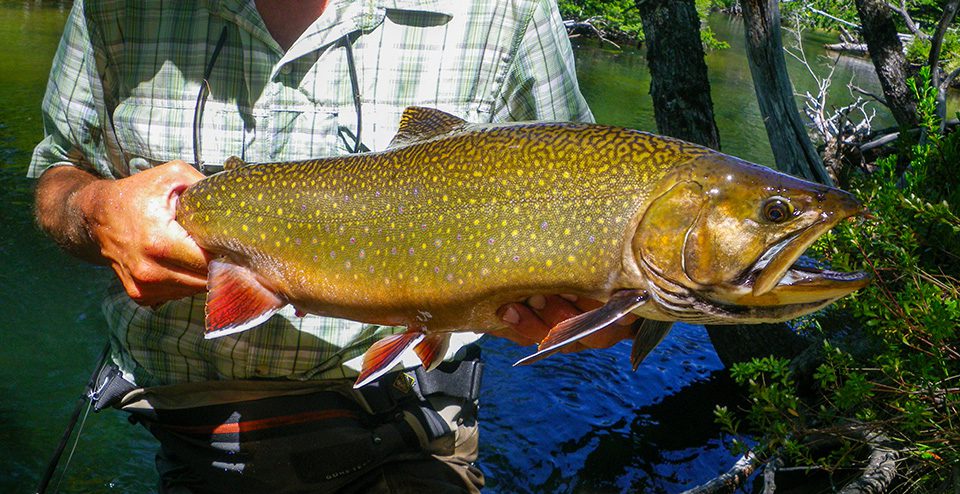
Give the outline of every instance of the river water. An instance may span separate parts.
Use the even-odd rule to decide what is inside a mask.
[[[485,339],[484,350],[488,364],[482,391],[480,467],[486,472],[490,492],[675,492],[706,480],[727,469],[735,459],[724,449],[723,438],[711,418],[715,405],[737,406],[736,388],[725,375],[702,327],[679,325],[636,372],[629,372],[629,345],[623,343],[607,350],[556,356],[530,367],[512,368],[510,364],[531,351],[503,340]],[[0,353],[0,493],[32,493],[106,337],[98,302],[111,273],[69,258],[38,233],[30,220],[31,183],[23,177],[31,148],[43,135],[38,108],[51,61],[70,3],[0,0],[0,45],[6,48],[0,63],[0,234],[0,307],[4,308]],[[60,492],[97,492],[138,493],[151,491],[155,482],[152,438],[115,411],[89,416]],[[733,47],[708,54],[713,98],[724,151],[760,163],[771,164],[771,153],[754,96],[743,48],[742,23],[718,14],[709,20],[718,37]],[[581,87],[600,122],[653,131],[655,127],[648,90],[649,77],[641,51],[602,49],[594,41],[578,41],[576,52]],[[836,75],[838,105],[850,100],[842,86],[854,76],[859,85],[878,92],[868,61],[842,57]],[[822,44],[833,39],[827,34],[805,33],[804,44],[812,60],[823,54]],[[802,67],[791,61],[791,73],[800,91],[812,86],[812,80]],[[890,118],[880,114],[874,125],[889,126]]]

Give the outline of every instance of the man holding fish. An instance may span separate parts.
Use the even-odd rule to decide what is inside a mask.
[[[179,194],[202,177],[200,158],[214,164],[238,155],[250,162],[294,160],[385,149],[396,132],[404,109],[412,105],[436,107],[472,122],[526,120],[589,121],[593,118],[578,90],[569,43],[553,1],[500,2],[354,1],[227,0],[212,2],[75,2],[55,59],[44,103],[45,138],[36,148],[29,174],[38,178],[36,209],[39,224],[68,252],[95,263],[112,266],[118,280],[103,304],[113,344],[112,359],[133,390],[116,399],[162,441],[157,458],[161,492],[207,492],[313,490],[320,492],[476,492],[483,484],[482,474],[472,465],[477,449],[475,406],[480,367],[469,344],[477,336],[459,336],[446,351],[449,362],[433,372],[390,372],[363,389],[353,390],[362,354],[377,340],[403,329],[298,313],[289,306],[250,331],[214,339],[204,339],[205,291],[212,254],[199,247],[175,219]],[[496,312],[509,329],[498,333],[525,345],[540,342],[551,326],[600,304],[589,300],[541,293],[526,303],[507,303]],[[627,325],[584,340],[585,346],[607,346],[633,334]]]

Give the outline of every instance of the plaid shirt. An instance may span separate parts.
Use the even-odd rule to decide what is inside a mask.
[[[52,165],[79,165],[103,177],[121,178],[175,158],[193,162],[193,119],[202,78],[222,32],[227,35],[208,79],[210,93],[202,114],[202,158],[215,164],[234,154],[249,162],[292,160],[343,154],[353,148],[358,133],[367,149],[384,149],[395,132],[403,109],[411,105],[432,106],[475,122],[519,120],[592,120],[592,116],[577,87],[571,50],[555,3],[549,0],[374,0],[334,1],[285,53],[270,35],[251,0],[177,2],[107,1],[76,1],[53,64],[43,108],[46,137],[35,149],[29,172],[35,178]],[[345,362],[363,353],[379,336],[402,330],[316,316],[296,317],[289,307],[257,329],[208,341],[203,338],[204,299],[202,295],[163,304],[158,310],[139,307],[116,284],[103,304],[118,362],[128,377],[145,386],[205,380],[259,378],[320,379],[356,376]],[[351,72],[358,85],[363,127],[358,131]],[[349,65],[346,44],[351,44],[354,66]]]

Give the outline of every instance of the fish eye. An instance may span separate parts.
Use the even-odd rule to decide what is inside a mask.
[[[776,196],[770,198],[765,201],[762,207],[763,218],[768,221],[774,223],[781,223],[787,221],[791,216],[793,212],[793,208],[788,199]]]

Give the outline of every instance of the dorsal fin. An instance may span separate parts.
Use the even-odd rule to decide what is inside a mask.
[[[231,156],[225,160],[223,170],[228,171],[249,165],[240,158],[236,156]]]
[[[412,106],[405,109],[400,121],[398,130],[388,147],[392,148],[404,146],[427,140],[438,136],[448,134],[461,128],[468,122],[458,117],[436,109],[423,107]]]

